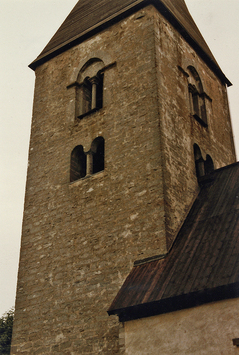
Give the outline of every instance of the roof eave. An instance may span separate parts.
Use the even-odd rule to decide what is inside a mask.
[[[123,322],[138,319],[154,316],[167,313],[185,309],[191,308],[205,304],[224,300],[238,298],[239,296],[239,282],[238,282],[222,286],[181,295],[170,298],[160,300],[131,306],[125,308],[119,309],[110,308],[108,311],[108,315],[118,315],[120,322]]]
[[[116,23],[132,14],[133,13],[143,8],[148,5],[151,1],[149,0],[138,0],[137,2],[120,11],[112,16],[93,26],[88,29],[79,35],[53,49],[53,50],[43,54],[36,58],[29,66],[33,71],[40,65],[60,54],[73,47],[83,42],[94,35],[100,32]]]
[[[138,0],[126,8],[123,9],[100,23],[98,23],[79,35],[66,42],[62,44],[50,51],[41,55],[34,60],[29,66],[33,71],[39,66],[58,55],[71,48],[81,43],[87,39],[100,32],[121,20],[127,17],[133,13],[149,5],[153,5],[179,32],[184,38],[207,64],[210,68],[220,79],[224,83],[228,86],[231,86],[232,84],[227,78],[220,68],[205,52],[198,44],[190,35],[186,30],[179,22],[170,11],[164,4],[157,0]]]

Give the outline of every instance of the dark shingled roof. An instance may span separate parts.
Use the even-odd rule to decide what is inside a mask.
[[[211,68],[221,79],[221,80],[231,86],[231,84],[222,72],[191,16],[184,1],[185,0],[79,0],[69,15],[35,61],[30,64],[30,68],[34,69],[41,64],[62,52],[83,41],[87,38],[104,29],[114,23],[142,8],[152,3],[177,29],[189,43],[207,63]]]
[[[143,317],[167,312],[190,307],[205,303],[222,299],[238,297],[239,293],[239,162],[217,170],[211,174],[212,180],[204,184],[179,233],[171,250],[165,258],[140,265],[133,268],[112,304],[109,310],[109,314],[118,314],[121,321]]]

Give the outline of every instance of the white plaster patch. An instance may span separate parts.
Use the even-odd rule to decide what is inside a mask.
[[[138,193],[137,192],[137,196],[140,196],[138,197],[145,195],[147,192],[147,190],[144,190],[142,191]]]
[[[131,221],[133,221],[137,218],[139,214],[137,213],[130,216]]]
[[[148,163],[146,165],[146,169],[149,173],[151,170],[151,165],[152,164]]]
[[[121,234],[123,238],[126,238],[131,236],[132,234],[130,230],[127,230],[125,231]]]
[[[57,343],[61,342],[64,338],[65,340],[65,337],[62,332],[61,334],[57,335],[55,339]]]

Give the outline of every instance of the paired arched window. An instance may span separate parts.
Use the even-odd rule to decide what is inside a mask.
[[[72,182],[82,178],[88,175],[92,175],[104,170],[104,165],[105,146],[103,137],[96,137],[91,144],[91,148],[88,152],[84,152],[82,145],[78,145],[78,146],[74,148],[71,154],[70,173],[70,182]]]
[[[75,120],[81,119],[90,114],[102,108],[105,103],[107,102],[107,98],[104,98],[104,82],[105,72],[116,66],[116,62],[110,62],[110,56],[99,50],[99,54],[104,58],[104,61],[98,57],[90,58],[83,66],[83,63],[79,64],[79,70],[73,70],[72,76],[71,80],[73,81],[66,87],[70,90],[71,96],[71,102],[74,102],[75,109],[72,110],[73,106],[71,103],[71,111],[73,115]]]
[[[80,71],[77,79],[76,92],[76,114],[78,118],[82,118],[86,115],[91,113],[103,107],[103,73],[102,68],[103,70],[104,65],[103,61],[97,58],[93,58],[86,63]]]
[[[189,74],[188,79],[188,84],[190,103],[190,109],[191,113],[194,117],[196,119],[204,126],[207,126],[207,117],[205,99],[206,94],[204,92],[201,80],[196,70],[193,66],[189,66],[188,69]]]
[[[194,144],[193,149],[194,147],[194,157],[195,161],[196,175],[199,180],[202,176],[209,175],[209,174],[214,171],[214,166],[212,158],[207,153],[206,158],[206,160],[203,159],[200,148],[199,147],[197,144]]]

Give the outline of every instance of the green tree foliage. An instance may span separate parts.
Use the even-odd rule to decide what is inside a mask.
[[[14,315],[14,311],[15,310],[11,309],[3,315],[0,319],[0,354],[3,355],[9,355],[10,353],[11,341],[12,335],[12,331]]]

